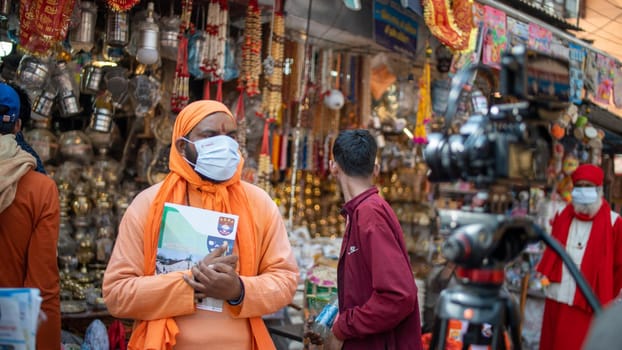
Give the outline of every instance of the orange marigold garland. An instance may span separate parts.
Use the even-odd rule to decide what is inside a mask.
[[[419,84],[420,89],[419,90],[420,95],[415,128],[414,133],[413,142],[417,144],[423,144],[427,143],[427,133],[426,128],[432,114],[432,109],[430,93],[431,79],[430,58],[432,51],[428,44],[426,51],[426,59],[424,64],[422,76],[420,77]]]
[[[469,45],[469,41],[473,25],[472,0],[453,0],[453,6],[449,6],[449,0],[422,0],[422,4],[424,8],[424,19],[432,34],[440,41],[447,46],[454,50],[459,51],[467,49]]]

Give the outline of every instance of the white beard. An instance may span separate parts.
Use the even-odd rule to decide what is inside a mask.
[[[573,206],[576,213],[586,215],[590,218],[593,218],[596,214],[600,208],[602,204],[602,198],[599,198],[595,203],[589,204],[580,204],[572,203]]]

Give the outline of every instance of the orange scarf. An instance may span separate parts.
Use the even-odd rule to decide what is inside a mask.
[[[144,231],[144,276],[154,275],[157,247],[164,202],[185,203],[188,187],[200,190],[202,198],[202,208],[239,215],[237,238],[239,250],[240,276],[254,276],[258,273],[256,232],[251,208],[240,179],[244,161],[241,161],[235,174],[231,179],[221,183],[212,183],[201,178],[175,148],[175,141],[188,133],[205,117],[218,112],[225,112],[235,121],[234,117],[225,105],[216,101],[202,100],[190,104],[182,110],[176,119],[173,131],[169,164],[170,172],[165,179],[150,208]],[[173,318],[148,321],[139,321],[133,332],[128,346],[130,350],[171,350],[176,343],[175,338],[180,331]],[[274,349],[274,345],[262,319],[258,316],[250,319],[251,332],[254,340],[253,349]],[[241,306],[234,307],[224,303],[233,316],[239,313]]]

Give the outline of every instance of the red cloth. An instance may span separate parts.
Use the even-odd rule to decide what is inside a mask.
[[[114,320],[108,329],[109,345],[109,350],[126,350],[126,334],[125,329],[122,323],[118,320]]]
[[[580,268],[582,274],[602,304],[606,304],[614,298],[614,258],[613,251],[614,241],[610,207],[604,199],[601,207],[593,219],[590,234]],[[560,283],[562,275],[562,260],[548,247],[544,253],[541,261],[538,266],[537,270],[546,276],[552,283]],[[565,248],[571,223],[576,216],[572,205],[568,205],[554,220],[552,230],[552,235]],[[592,311],[582,293],[576,290],[573,305],[591,313]]]
[[[601,168],[591,164],[582,164],[573,172],[571,176],[574,183],[581,180],[588,181],[596,185],[596,186],[600,186],[603,184],[604,174],[603,170]]]
[[[546,299],[545,304],[540,341],[540,349],[553,350],[580,350],[585,339],[592,319],[593,314],[569,305],[557,302],[551,299]]]

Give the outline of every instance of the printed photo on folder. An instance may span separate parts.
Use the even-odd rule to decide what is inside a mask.
[[[236,215],[165,202],[161,224],[156,261],[156,274],[162,274],[171,272],[188,270],[212,251],[225,243],[229,244],[226,255],[232,254],[236,235],[239,217]],[[197,304],[197,308],[211,311],[222,312],[223,301],[212,298],[204,298],[201,303]]]

